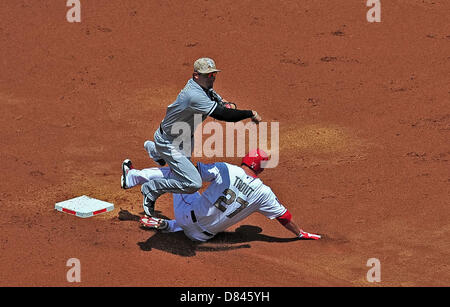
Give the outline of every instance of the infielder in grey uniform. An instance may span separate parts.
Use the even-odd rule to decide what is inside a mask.
[[[194,193],[202,187],[202,180],[199,172],[193,164],[190,159],[193,148],[193,137],[196,127],[209,116],[222,121],[235,122],[250,118],[256,123],[260,123],[261,119],[257,112],[249,110],[240,110],[225,107],[226,101],[212,89],[217,73],[221,71],[216,69],[215,62],[209,58],[201,58],[194,62],[193,76],[187,83],[174,102],[168,106],[165,117],[154,134],[154,142],[146,142],[146,150],[154,152],[153,158],[161,164],[167,163],[171,171],[171,177],[166,177],[155,178],[142,185],[141,189],[144,199],[143,205],[145,213],[151,217],[154,213],[154,203],[163,194],[168,192],[190,194]],[[121,188],[127,188],[123,179]],[[196,117],[201,119],[196,121]]]

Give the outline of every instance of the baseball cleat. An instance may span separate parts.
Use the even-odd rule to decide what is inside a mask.
[[[121,187],[122,189],[126,189],[130,188],[127,186],[127,181],[126,179],[128,171],[133,168],[131,160],[127,159],[125,159],[122,164],[122,170],[121,183]]]
[[[148,194],[146,195],[144,195],[143,203],[143,207],[146,214],[146,215],[151,216],[155,215],[154,214],[155,201],[151,200],[151,199]]]
[[[321,238],[321,236],[316,234],[309,233],[302,230],[300,230],[299,239],[311,240],[317,240]]]
[[[149,216],[145,216],[140,219],[141,226],[152,229],[163,230],[167,229],[168,225],[167,221],[163,219],[153,217]]]
[[[152,141],[147,140],[146,142],[145,140],[144,146],[149,155],[150,159],[151,158],[157,163],[161,166],[164,166],[166,163],[160,156],[157,151],[155,145],[156,144]]]

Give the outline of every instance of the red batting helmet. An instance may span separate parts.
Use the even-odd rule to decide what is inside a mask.
[[[261,161],[267,161],[269,160],[269,156],[262,150],[258,148],[259,149],[254,149],[250,151],[249,152],[246,156],[242,158],[242,162],[241,165],[245,165],[252,169],[256,174],[258,174],[264,170],[261,166]]]

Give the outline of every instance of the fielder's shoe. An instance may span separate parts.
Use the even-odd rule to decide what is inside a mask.
[[[151,158],[157,163],[161,166],[164,166],[166,163],[160,156],[157,151],[155,145],[156,144],[152,141],[147,140],[146,142],[145,140],[144,146],[150,157]]]
[[[141,225],[146,228],[161,230],[166,230],[168,227],[168,222],[164,219],[157,218],[148,216],[145,216],[140,219],[140,221]]]
[[[320,235],[309,233],[302,230],[300,230],[300,232],[299,239],[312,240],[310,239],[317,240],[321,238],[321,236]]]
[[[148,193],[147,195],[142,195],[144,196],[143,201],[143,207],[145,212],[148,216],[152,216],[154,215],[155,205],[155,201],[151,200],[151,199]]]
[[[127,159],[125,159],[122,164],[122,169],[121,184],[121,188],[124,189],[128,189],[129,187],[128,188],[126,177],[129,170],[133,168],[131,160]]]

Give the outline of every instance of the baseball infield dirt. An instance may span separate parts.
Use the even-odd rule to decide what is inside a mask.
[[[159,1],[81,0],[81,23],[68,23],[66,2],[14,0],[0,3],[0,132],[2,181],[0,187],[0,286],[73,286],[67,279],[67,259],[80,259],[82,286],[449,286],[450,248],[450,158],[449,1],[382,1],[381,22],[368,23],[366,1],[273,1]],[[256,214],[205,244],[193,244],[180,233],[166,234],[140,229],[134,218],[143,212],[140,190],[120,190],[121,161],[129,157],[139,169],[154,165],[143,148],[144,140],[151,139],[166,110],[191,75],[194,60],[202,56],[212,57],[221,70],[214,85],[217,91],[240,108],[257,110],[266,122],[279,122],[280,165],[261,174],[261,179],[270,186],[303,229],[324,235],[320,241],[292,241],[291,234],[277,223]],[[54,210],[54,203],[85,194],[115,204],[115,211],[83,220]],[[368,259],[377,258],[381,266],[381,282],[367,281]],[[165,195],[156,204],[161,216],[173,217],[172,195]],[[237,158],[197,158],[193,160],[240,163]],[[158,278],[146,278],[158,268]]]

